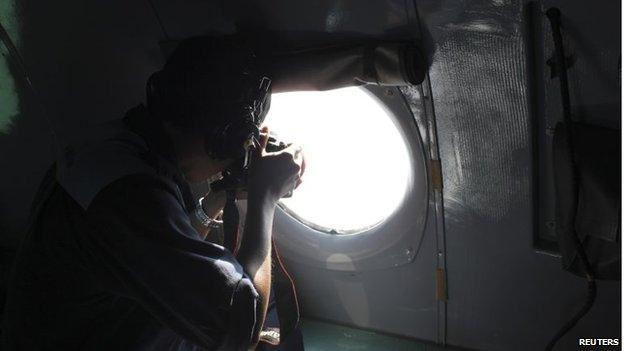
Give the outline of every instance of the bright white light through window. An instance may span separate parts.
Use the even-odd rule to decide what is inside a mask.
[[[401,203],[405,194],[409,178],[410,166],[406,145],[391,117],[376,99],[363,90],[355,87],[322,92],[298,92],[273,94],[270,111],[264,123],[287,142],[291,141],[302,145],[306,160],[306,171],[301,185],[290,199],[282,199],[282,205],[307,223],[339,232],[353,233],[376,225],[393,213]]]

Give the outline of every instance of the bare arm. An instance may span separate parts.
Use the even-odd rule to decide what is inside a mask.
[[[275,202],[271,200],[266,196],[257,195],[259,196],[251,196],[248,200],[248,210],[246,216],[245,230],[243,236],[237,259],[243,268],[251,278],[260,298],[256,313],[257,317],[256,329],[254,332],[254,342],[257,343],[267,309],[269,300],[271,283],[271,248],[272,226],[275,208]]]
[[[248,182],[248,203],[245,227],[237,259],[252,280],[255,287],[260,297],[260,302],[257,307],[257,323],[253,341],[257,343],[267,309],[271,284],[271,251],[272,227],[276,204],[279,199],[299,184],[303,161],[300,149],[295,146],[291,146],[279,152],[271,153],[264,152],[268,139],[268,129],[264,128],[261,135],[260,147],[252,162]]]

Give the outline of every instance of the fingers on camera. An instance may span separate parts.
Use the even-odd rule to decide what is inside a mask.
[[[300,171],[301,167],[299,162],[297,162],[297,158],[296,157],[293,153],[289,152],[282,152],[277,156],[287,162],[285,168],[286,166],[286,171],[293,175],[297,174],[298,175]]]
[[[294,186],[295,189],[299,187],[299,185],[304,181],[299,177],[298,176],[295,184],[295,188]]]
[[[268,132],[261,132],[258,139],[256,140],[257,142],[256,147],[257,147],[255,151],[257,156],[261,156],[265,151],[266,148],[268,144],[269,137]]]

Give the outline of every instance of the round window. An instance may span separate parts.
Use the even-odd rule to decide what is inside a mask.
[[[281,199],[281,207],[298,220],[315,229],[331,233],[346,234],[361,232],[382,222],[392,214],[403,202],[410,177],[410,161],[406,144],[392,117],[376,98],[363,89],[354,87],[321,92],[296,92],[273,94],[271,108],[265,120],[267,126],[285,140],[296,142],[302,146],[306,160],[306,171],[303,182],[291,198]]]

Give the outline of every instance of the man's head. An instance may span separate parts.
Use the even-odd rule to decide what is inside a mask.
[[[183,139],[203,143],[202,151],[214,159],[233,159],[238,157],[243,149],[244,140],[250,135],[256,134],[269,106],[270,96],[270,81],[262,75],[257,63],[257,59],[252,49],[233,37],[196,37],[180,42],[161,71],[155,73],[148,82],[147,97],[148,107],[154,116]]]

